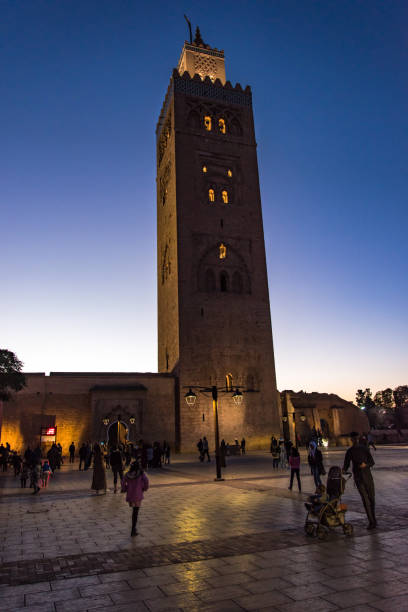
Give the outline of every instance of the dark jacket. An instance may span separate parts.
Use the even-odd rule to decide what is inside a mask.
[[[343,467],[343,471],[347,471],[352,461],[353,467],[353,472],[354,476],[358,475],[362,472],[361,464],[365,463],[367,468],[372,467],[375,463],[371,454],[367,447],[362,445],[357,445],[349,448],[346,453]]]

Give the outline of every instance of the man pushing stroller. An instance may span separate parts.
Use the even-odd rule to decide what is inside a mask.
[[[358,432],[352,432],[350,436],[352,440],[352,446],[347,450],[344,461],[343,472],[347,472],[352,461],[353,467],[353,474],[355,483],[362,499],[369,522],[367,529],[371,530],[376,528],[377,524],[375,513],[375,490],[373,478],[370,469],[375,463],[367,446],[360,443]]]

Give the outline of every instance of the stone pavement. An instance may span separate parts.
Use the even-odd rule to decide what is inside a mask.
[[[130,510],[121,494],[94,495],[89,490],[92,472],[80,472],[66,464],[50,483],[50,487],[34,497],[29,489],[19,490],[19,480],[0,474],[0,610],[63,611],[104,610],[108,612],[142,610],[256,610],[297,611],[309,606],[317,611],[338,610],[372,611],[377,610],[408,611],[408,447],[380,447],[374,455],[376,462],[373,472],[376,484],[379,527],[375,532],[366,532],[366,520],[358,493],[350,480],[343,499],[349,507],[348,518],[355,527],[355,535],[348,539],[339,531],[323,542],[304,536],[303,529],[305,515],[304,500],[314,488],[304,460],[302,472],[302,494],[288,491],[288,471],[272,471],[270,455],[261,452],[229,459],[224,482],[213,482],[215,464],[199,464],[194,457],[177,457],[170,467],[149,472],[151,487],[147,493],[140,514],[138,538],[130,538]],[[333,449],[325,453],[326,466],[342,464],[344,450]]]

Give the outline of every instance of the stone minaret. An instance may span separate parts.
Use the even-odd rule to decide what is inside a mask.
[[[206,435],[213,447],[213,424],[210,398],[200,395],[193,409],[185,403],[184,396],[189,385],[234,387],[239,384],[249,390],[240,406],[235,406],[230,394],[219,394],[220,438],[230,442],[245,435],[249,448],[266,447],[271,435],[280,431],[263,228],[251,91],[249,87],[232,86],[225,76],[224,52],[204,44],[198,31],[194,42],[184,44],[178,67],[173,72],[157,126],[158,314],[158,350],[159,372],[172,372],[177,376],[179,387],[176,404],[176,436],[180,450],[193,450],[199,437]]]

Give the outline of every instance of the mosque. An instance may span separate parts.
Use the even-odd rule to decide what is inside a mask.
[[[251,89],[226,80],[224,51],[205,44],[197,27],[196,39],[184,42],[178,66],[173,70],[156,128],[157,156],[157,275],[158,297],[158,373],[72,372],[26,373],[27,386],[2,407],[1,440],[18,449],[40,443],[45,446],[56,440],[66,449],[73,440],[77,445],[87,440],[108,441],[167,440],[175,451],[192,451],[201,436],[214,440],[214,392],[216,388],[220,437],[228,441],[245,436],[248,448],[268,448],[271,435],[287,434],[294,438],[307,427],[324,428],[333,444],[350,429],[367,429],[365,418],[354,405],[335,396],[314,397],[312,401],[287,391],[281,394],[277,391]]]

